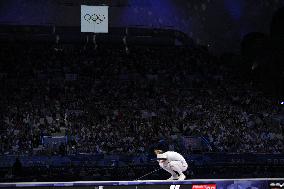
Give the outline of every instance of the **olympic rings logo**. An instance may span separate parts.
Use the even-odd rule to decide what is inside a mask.
[[[84,18],[87,22],[91,23],[92,22],[97,24],[101,24],[106,18],[104,15],[96,14],[95,13],[92,15],[91,15],[87,13],[87,14],[84,15]]]

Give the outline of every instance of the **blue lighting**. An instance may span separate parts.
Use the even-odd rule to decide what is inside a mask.
[[[119,18],[115,18],[121,24],[131,26],[143,26],[160,28],[171,27],[182,30],[185,24],[181,14],[176,5],[174,1],[170,0],[128,0],[129,7],[123,7]],[[186,23],[187,26],[190,23]]]
[[[226,9],[229,13],[232,18],[237,21],[239,21],[240,20],[242,16],[244,3],[243,0],[225,0],[224,3],[224,5]]]

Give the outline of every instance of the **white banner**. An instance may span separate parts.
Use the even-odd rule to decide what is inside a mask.
[[[91,6],[81,5],[81,32],[103,33],[108,33],[108,6]]]

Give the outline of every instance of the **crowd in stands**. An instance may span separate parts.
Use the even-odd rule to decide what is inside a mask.
[[[2,45],[0,52],[0,81],[1,85],[0,102],[0,154],[31,154],[44,153],[43,136],[67,136],[68,142],[63,147],[63,154],[81,153],[126,154],[143,154],[148,153],[148,149],[159,140],[168,141],[170,150],[182,151],[185,147],[182,141],[183,136],[205,137],[213,148],[210,150],[220,152],[251,153],[283,153],[283,139],[281,126],[272,123],[271,119],[278,111],[272,100],[257,89],[247,80],[241,77],[237,71],[224,62],[205,51],[180,47],[130,47],[128,53],[121,47],[105,47],[101,46],[95,49],[91,46],[77,46],[67,45],[55,50],[52,46],[35,44],[27,45]]]

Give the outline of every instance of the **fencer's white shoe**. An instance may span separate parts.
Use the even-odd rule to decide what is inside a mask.
[[[172,175],[169,179],[166,180],[177,180],[179,178],[177,174],[176,175]]]
[[[178,179],[179,180],[185,180],[186,176],[183,174],[181,174]]]

